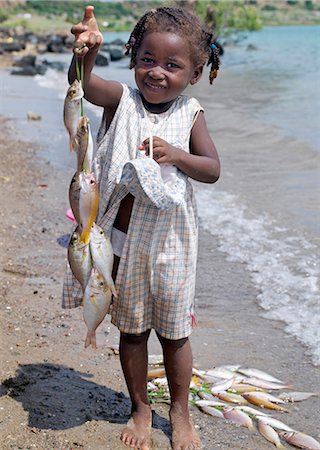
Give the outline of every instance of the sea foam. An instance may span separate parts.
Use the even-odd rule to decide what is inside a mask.
[[[226,192],[218,191],[212,187],[200,186],[195,189],[201,226],[210,233],[218,238],[220,250],[226,253],[229,260],[245,263],[246,269],[250,272],[252,280],[259,292],[257,299],[264,311],[264,317],[283,321],[286,325],[285,329],[308,347],[314,365],[320,365],[320,325],[319,302],[319,263],[316,257],[316,248],[303,237],[297,236],[291,236],[287,229],[278,227],[267,215],[261,216],[255,215],[239,202],[236,196]]]

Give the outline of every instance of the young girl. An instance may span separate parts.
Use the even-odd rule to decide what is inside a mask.
[[[211,42],[212,35],[203,30],[197,17],[185,9],[160,7],[145,14],[136,25],[127,44],[127,54],[131,55],[130,68],[134,68],[137,90],[115,81],[107,81],[91,73],[102,38],[91,6],[86,6],[84,19],[71,30],[75,37],[74,51],[78,58],[84,58],[84,92],[87,100],[105,109],[97,140],[98,146],[95,162],[95,171],[100,183],[100,202],[97,222],[111,238],[115,255],[114,275],[118,297],[113,299],[111,314],[112,322],[120,331],[120,356],[123,371],[132,403],[132,415],[120,438],[128,447],[144,450],[151,449],[151,411],[147,394],[147,343],[151,329],[155,330],[163,349],[164,360],[171,398],[170,419],[172,430],[172,446],[174,450],[201,449],[201,444],[189,417],[188,401],[189,387],[192,371],[192,353],[188,337],[194,325],[194,300],[197,248],[197,219],[195,202],[189,177],[201,182],[214,183],[219,177],[220,167],[216,149],[208,133],[203,111],[197,100],[181,95],[187,86],[199,82],[206,61],[211,63],[210,82],[215,78],[219,65],[218,51]],[[77,307],[83,299],[74,279],[65,283],[63,307]],[[76,74],[74,57],[69,70],[69,82],[74,81]]]

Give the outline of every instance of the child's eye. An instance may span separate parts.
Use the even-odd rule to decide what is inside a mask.
[[[143,59],[142,57],[142,62],[149,63],[153,63],[153,59],[152,58],[144,57]]]
[[[168,62],[168,67],[172,69],[176,69],[180,67],[176,64],[171,62],[169,64]]]

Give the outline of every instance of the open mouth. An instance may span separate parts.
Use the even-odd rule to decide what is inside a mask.
[[[157,84],[149,82],[145,82],[145,84],[147,88],[152,90],[156,92],[161,90],[165,89],[165,87],[159,84]]]

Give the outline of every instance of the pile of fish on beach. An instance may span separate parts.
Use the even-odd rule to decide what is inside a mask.
[[[68,88],[64,103],[64,122],[70,138],[70,150],[75,152],[77,157],[77,167],[69,188],[69,200],[72,213],[69,211],[69,218],[74,221],[75,226],[68,245],[68,262],[75,277],[79,282],[83,291],[83,316],[88,329],[84,347],[92,346],[96,349],[96,329],[109,311],[112,295],[117,296],[112,277],[113,259],[113,252],[111,242],[102,229],[95,223],[98,211],[99,201],[99,187],[93,169],[93,157],[94,149],[89,118],[83,114],[83,107],[82,103],[84,94],[81,82],[77,78]]]
[[[294,429],[272,416],[272,411],[291,413],[287,406],[291,403],[299,402],[320,394],[311,392],[304,392],[286,391],[291,390],[292,386],[263,371],[252,368],[247,368],[237,365],[226,365],[204,371],[194,367],[190,390],[190,402],[195,405],[203,412],[215,418],[222,418],[253,431],[257,429],[262,436],[278,448],[284,448],[283,441],[293,446],[310,450],[320,450],[320,443],[310,436]],[[161,355],[149,355],[148,386],[148,393],[150,401],[154,403],[170,403],[168,384]]]

